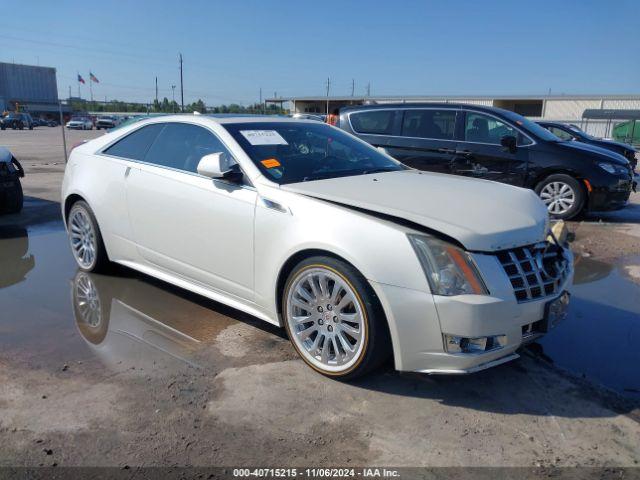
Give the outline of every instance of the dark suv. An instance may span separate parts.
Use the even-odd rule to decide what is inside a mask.
[[[513,112],[491,107],[459,104],[413,104],[403,103],[354,106],[341,109],[338,121],[339,127],[384,150],[393,157],[409,166],[422,170],[486,179],[534,189],[547,206],[551,216],[564,219],[572,218],[585,210],[596,211],[619,209],[625,205],[635,184],[632,169],[626,158],[608,150],[578,142],[564,142],[543,127]]]
[[[569,141],[575,141],[597,146],[613,151],[622,155],[629,160],[634,170],[637,166],[636,152],[635,148],[630,145],[623,143],[594,137],[588,134],[578,127],[574,125],[557,122],[551,122],[539,121],[537,123],[545,128],[562,140]]]
[[[2,119],[0,126],[2,130],[9,128],[22,130],[27,127],[29,130],[33,130],[35,124],[32,118],[29,114],[25,113],[10,113]]]

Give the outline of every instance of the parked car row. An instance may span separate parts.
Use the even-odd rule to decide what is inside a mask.
[[[54,127],[60,125],[56,120],[43,118],[33,117],[28,113],[22,112],[11,112],[0,119],[0,129],[5,130],[9,128],[22,130],[26,129],[33,130],[34,127],[45,126]]]
[[[546,128],[513,112],[491,107],[457,104],[408,104],[355,105],[341,109],[336,122],[339,127],[380,149],[397,160],[416,169],[496,181],[534,190],[547,206],[550,215],[562,219],[570,219],[586,211],[599,211],[623,208],[635,188],[634,167],[629,160],[635,157],[635,150],[629,146],[594,140],[564,141]],[[625,153],[626,157],[615,152],[612,148]]]

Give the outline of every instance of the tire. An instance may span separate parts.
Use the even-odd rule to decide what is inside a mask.
[[[21,212],[23,205],[23,190],[20,181],[16,178],[14,185],[8,189],[9,190],[5,193],[6,205],[3,213],[14,214]]]
[[[581,213],[584,208],[587,198],[586,192],[578,180],[571,176],[566,174],[553,174],[548,176],[536,185],[535,191],[547,206],[549,214],[552,218],[567,220],[575,217]]]
[[[88,272],[104,272],[109,270],[110,263],[99,227],[94,214],[88,204],[84,200],[79,200],[72,205],[67,220],[67,226],[69,241],[73,256],[81,271]]]
[[[92,274],[82,271],[78,271],[74,278],[72,288],[72,298],[74,315],[77,327],[83,337],[90,343],[94,345],[98,345],[103,342],[108,332],[110,316],[111,298],[106,298],[101,292],[97,285],[97,279]]]
[[[326,256],[315,256],[302,261],[291,271],[284,288],[282,298],[283,323],[294,348],[305,363],[318,372],[326,376],[342,380],[351,380],[371,372],[387,360],[391,352],[391,342],[383,310],[374,291],[362,274],[346,262]],[[305,304],[310,307],[301,308]]]
[[[33,125],[29,125],[29,130],[33,130],[34,129]]]

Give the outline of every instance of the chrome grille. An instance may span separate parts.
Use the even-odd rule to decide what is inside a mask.
[[[498,252],[497,257],[509,279],[514,291],[514,295],[519,303],[540,299],[558,293],[568,273],[568,262],[563,248],[551,242],[542,242],[537,244]]]

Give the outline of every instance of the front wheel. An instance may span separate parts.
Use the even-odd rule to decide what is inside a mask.
[[[74,203],[69,213],[67,222],[68,234],[71,248],[74,258],[80,269],[86,272],[96,272],[105,271],[109,265],[109,261],[101,234],[95,217],[91,209],[87,203],[81,200]]]
[[[535,188],[535,190],[545,204],[551,217],[566,220],[570,219],[576,216],[583,210],[586,200],[586,195],[584,190],[578,181],[574,178],[565,174],[552,174],[541,181]]]
[[[343,379],[352,379],[372,371],[388,358],[391,349],[387,325],[379,300],[363,275],[346,262],[329,257],[320,256],[307,259],[298,264],[290,274],[284,289],[282,310],[287,333],[298,354],[310,367],[326,376]]]

